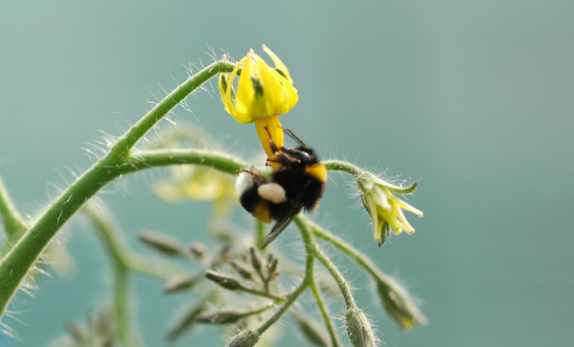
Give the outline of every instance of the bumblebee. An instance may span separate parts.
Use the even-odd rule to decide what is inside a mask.
[[[323,194],[327,177],[326,167],[320,163],[315,151],[287,129],[286,134],[299,144],[293,148],[278,147],[271,142],[272,157],[268,158],[266,164],[273,167],[270,177],[265,176],[254,169],[245,170],[240,173],[236,182],[236,190],[240,197],[240,202],[244,209],[251,213],[257,219],[265,223],[276,221],[271,231],[265,237],[261,246],[265,247],[275,239],[290,223],[297,214],[303,209],[310,211],[316,207]]]

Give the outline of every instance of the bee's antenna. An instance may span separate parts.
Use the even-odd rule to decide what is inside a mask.
[[[284,130],[290,138],[291,137],[294,140],[300,145],[304,147],[307,147],[305,143],[298,137],[289,129],[288,128]]]

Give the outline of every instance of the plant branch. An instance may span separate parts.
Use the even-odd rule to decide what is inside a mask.
[[[298,287],[293,292],[288,295],[286,300],[279,310],[278,310],[256,330],[257,334],[260,335],[264,332],[271,326],[283,315],[302,293],[312,282],[314,274],[314,264],[313,241],[311,233],[307,230],[304,231],[300,229],[306,252],[305,273],[304,277]],[[298,224],[299,220],[294,219]]]
[[[204,82],[218,73],[232,70],[233,64],[221,61],[212,64],[197,73],[179,86],[170,93],[123,135],[119,139],[106,155],[95,163],[82,175],[55,199],[43,212],[27,232],[18,241],[3,258],[0,263],[0,315],[4,312],[8,303],[22,280],[42,251],[63,224],[90,198],[106,184],[123,173],[124,163],[128,159],[130,150],[137,141],[178,103]],[[157,165],[168,165],[164,162]],[[130,172],[134,170],[126,170]]]
[[[313,230],[315,235],[323,240],[327,241],[350,257],[368,273],[378,281],[383,282],[387,282],[388,276],[383,273],[367,256],[344,241],[327,230],[305,217],[301,217]]]
[[[340,342],[335,330],[328,308],[321,294],[316,282],[315,278],[313,277],[310,285],[311,291],[321,314],[330,337],[332,347],[337,347],[341,346],[341,342]]]
[[[309,220],[300,214],[295,218],[295,222],[301,233],[303,235],[308,239],[311,246],[312,253],[325,267],[331,275],[337,284],[345,301],[347,308],[355,307],[356,305],[349,285],[335,265],[324,253],[314,239],[314,234],[313,229],[310,227]]]
[[[118,232],[113,225],[110,217],[102,207],[91,204],[85,206],[82,210],[89,219],[102,243],[106,252],[111,260],[114,277],[113,306],[118,332],[117,332],[119,340],[124,347],[134,347],[139,345],[137,341],[137,334],[134,330],[131,323],[129,297],[129,276],[128,259],[130,256],[127,250],[120,244]]]
[[[26,231],[27,227],[22,216],[20,214],[16,208],[0,176],[0,216],[3,220],[4,230],[6,234],[8,242],[12,241],[16,239],[22,234]]]
[[[135,151],[128,159],[125,163],[118,167],[119,174],[125,174],[149,168],[179,164],[191,164],[200,165],[216,169],[223,172],[231,174],[237,174],[247,165],[237,158],[225,153],[210,150],[198,149],[165,149],[163,150],[155,150]]]
[[[376,175],[353,164],[345,161],[339,160],[327,160],[322,162],[328,170],[335,171],[340,171],[345,172],[352,175],[357,179],[365,177],[374,182],[375,184],[386,187],[392,191],[404,194],[414,192],[418,184],[414,183],[408,186],[401,186],[397,185],[384,181]]]

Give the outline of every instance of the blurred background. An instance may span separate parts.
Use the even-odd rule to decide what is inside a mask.
[[[569,1],[494,0],[476,1],[261,1],[122,1],[77,2],[68,0],[56,2],[4,1],[0,11],[0,121],[0,172],[21,211],[32,217],[92,161],[82,149],[107,134],[118,135],[186,76],[186,67],[199,68],[226,52],[236,59],[265,42],[287,63],[300,95],[300,103],[282,120],[325,158],[346,159],[394,179],[419,182],[419,190],[409,201],[426,213],[423,219],[410,218],[417,231],[414,236],[400,235],[379,249],[372,239],[370,221],[358,202],[347,176],[331,174],[327,194],[314,218],[365,252],[387,272],[400,278],[421,301],[431,324],[408,333],[401,332],[382,310],[364,276],[335,252],[330,252],[353,284],[361,305],[373,320],[382,339],[387,346],[514,346],[567,345],[571,338],[574,282],[571,222],[574,171],[572,106],[574,46],[573,2]],[[69,222],[61,237],[68,239],[76,270],[67,276],[52,274],[31,297],[21,293],[12,307],[18,321],[7,322],[19,335],[13,346],[43,346],[60,334],[67,323],[85,318],[104,299],[109,288],[107,260],[88,227],[76,219]],[[154,170],[132,176],[106,188],[100,196],[109,203],[131,246],[145,253],[134,237],[142,229],[162,230],[186,242],[203,238],[209,206],[195,202],[170,206],[154,197],[149,186],[166,171]],[[260,149],[251,126],[238,126],[224,111],[213,83],[189,99],[192,111],[179,109],[169,117],[175,122],[189,121],[209,132],[234,153],[248,158]],[[163,334],[179,304],[191,297],[165,298],[158,280],[136,279],[138,320],[148,346],[166,346]],[[180,341],[176,346],[224,344],[214,329],[205,329]],[[296,232],[284,234],[279,246],[301,260],[302,250]],[[236,222],[249,227],[250,217],[238,212]],[[283,347],[294,345],[294,340],[281,339]]]

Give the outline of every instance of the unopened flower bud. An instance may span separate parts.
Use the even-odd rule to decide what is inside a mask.
[[[243,330],[238,334],[234,337],[232,339],[228,345],[228,347],[253,347],[258,342],[259,338],[259,336],[254,332],[250,330]]]
[[[182,335],[190,330],[196,322],[196,320],[205,308],[205,301],[198,304],[190,307],[184,311],[182,315],[178,318],[169,330],[166,338],[170,341],[174,341]]]
[[[320,328],[316,326],[310,318],[300,313],[294,313],[293,316],[301,333],[309,342],[315,346],[324,347],[329,347],[330,343],[328,342],[327,338]]]
[[[376,339],[370,323],[366,316],[361,310],[356,307],[352,307],[347,310],[345,316],[346,320],[347,332],[350,339],[354,347],[376,347]]]
[[[198,317],[197,320],[198,322],[208,324],[214,324],[219,325],[236,323],[240,319],[245,317],[245,313],[234,311],[222,311],[211,314]]]
[[[389,278],[390,283],[377,282],[377,293],[385,309],[399,326],[404,330],[408,330],[418,325],[423,325],[427,324],[428,320],[418,308],[413,300],[405,289],[393,280]]]
[[[187,290],[193,288],[200,278],[200,276],[194,275],[187,275],[183,276],[177,276],[170,279],[166,284],[163,289],[164,293],[171,294]]]
[[[185,249],[180,245],[178,241],[164,234],[148,231],[139,234],[139,238],[145,245],[158,252],[164,255],[169,256],[181,256],[186,254]]]
[[[207,279],[208,279],[214,282],[220,286],[226,289],[231,290],[236,290],[242,288],[242,285],[235,279],[226,275],[213,271],[208,271],[205,275]]]
[[[233,262],[230,262],[231,267],[244,279],[248,280],[252,280],[253,277],[250,271],[246,269],[243,265],[241,265],[236,262],[232,261]]]

